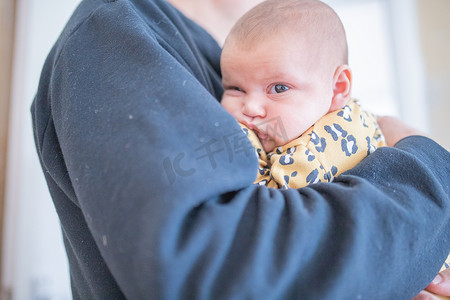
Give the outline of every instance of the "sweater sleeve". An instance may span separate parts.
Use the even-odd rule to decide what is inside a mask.
[[[172,48],[153,30],[141,22],[143,17],[120,1],[110,1],[106,9],[94,12],[69,37],[54,60],[47,63],[47,68],[53,68],[52,75],[47,77],[48,88],[41,86],[34,104],[35,134],[39,153],[54,200],[59,213],[71,262],[72,278],[83,278],[87,287],[80,295],[105,283],[87,280],[88,272],[111,272],[112,284],[130,299],[409,299],[431,281],[448,253],[450,241],[450,214],[449,191],[450,154],[435,143],[425,137],[411,137],[402,141],[394,148],[381,148],[356,167],[340,176],[334,183],[318,184],[297,190],[275,190],[253,184],[257,162],[254,153],[247,151],[250,145],[234,119],[218,103],[190,67],[193,62],[175,55]],[[116,10],[121,11],[122,23],[117,20]],[[161,21],[158,26],[169,26]],[[113,288],[103,285],[105,291]]]

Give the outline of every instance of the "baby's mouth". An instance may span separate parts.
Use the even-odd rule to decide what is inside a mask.
[[[262,132],[255,128],[254,130],[260,140],[263,140],[267,139],[268,135]]]
[[[264,140],[268,138],[268,135],[259,129],[256,125],[250,124],[251,127],[248,127],[254,131],[260,140]]]

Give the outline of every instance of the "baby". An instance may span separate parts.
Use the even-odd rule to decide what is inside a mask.
[[[338,16],[328,5],[316,0],[270,0],[262,3],[247,13],[235,24],[225,42],[221,59],[224,93],[221,103],[240,123],[258,153],[260,165],[255,183],[276,188],[298,188],[315,183],[332,181],[334,177],[351,168],[377,148],[386,144],[373,115],[360,109],[358,101],[351,99],[352,74],[348,64],[347,43],[344,28]]]
[[[224,45],[221,60],[223,83],[225,91],[221,103],[239,122],[257,150],[260,165],[255,183],[277,188],[297,188],[324,181],[329,182],[336,176],[353,167],[377,148],[385,145],[384,138],[372,114],[362,111],[357,101],[350,98],[352,75],[347,59],[347,44],[344,28],[338,16],[329,6],[317,0],[270,0],[260,4],[243,16],[232,29]],[[450,255],[442,269],[446,268],[450,262]]]

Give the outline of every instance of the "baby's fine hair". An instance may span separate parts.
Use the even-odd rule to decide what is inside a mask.
[[[340,19],[334,10],[326,4],[318,0],[267,0],[256,6],[239,19],[232,29],[225,44],[230,40],[237,41],[242,48],[250,48],[267,38],[277,34],[283,30],[287,30],[292,33],[294,39],[295,37],[295,32],[306,36],[313,44],[330,53],[337,54],[338,64],[348,64],[348,47],[344,27]]]

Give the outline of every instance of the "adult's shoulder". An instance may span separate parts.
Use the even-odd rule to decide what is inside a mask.
[[[219,99],[222,93],[220,73],[220,57],[221,49],[217,42],[201,27],[186,17],[167,1],[159,0],[140,1],[134,0],[84,0],[79,5],[66,25],[48,58],[44,73],[48,73],[54,71],[62,57],[70,59],[75,57],[79,60],[80,53],[89,59],[93,59],[91,53],[86,52],[98,50],[108,56],[123,53],[127,60],[134,60],[137,65],[143,65],[150,59],[155,62],[164,63],[174,63],[186,69],[214,96]],[[158,61],[157,56],[164,56],[164,62]],[[144,52],[156,54],[149,58]],[[101,65],[102,61],[97,58],[96,63]]]

